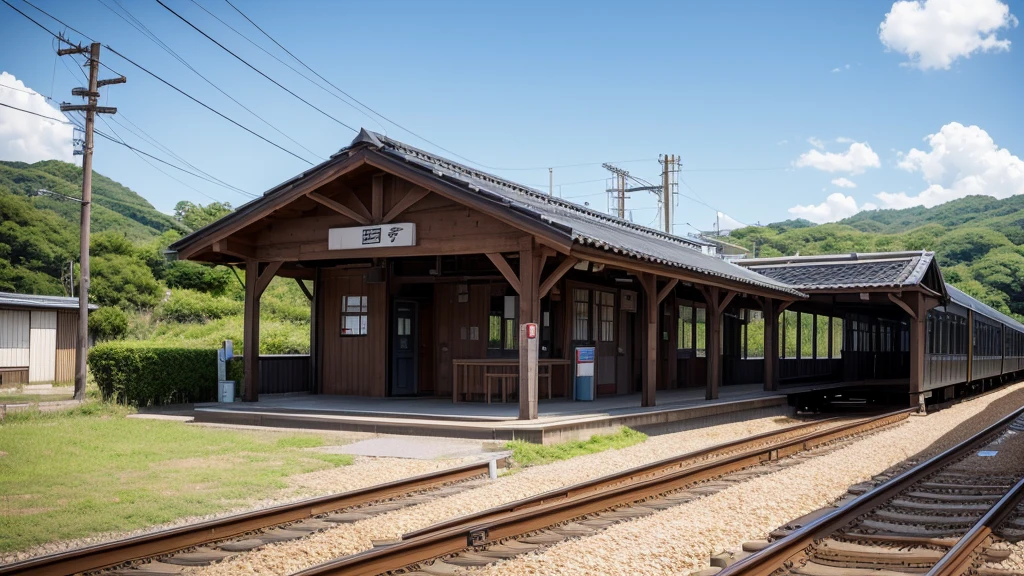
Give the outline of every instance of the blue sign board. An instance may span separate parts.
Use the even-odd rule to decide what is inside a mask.
[[[576,349],[577,357],[576,359],[577,363],[594,362],[595,360],[595,347],[581,347]]]

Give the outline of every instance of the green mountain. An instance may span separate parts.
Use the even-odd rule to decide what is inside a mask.
[[[80,205],[75,201],[38,193],[44,190],[76,198],[81,198],[82,171],[80,167],[60,161],[44,161],[33,164],[0,161],[0,291],[63,295],[60,279],[70,261],[77,261],[79,246]],[[164,232],[186,232],[187,228],[171,217],[158,211],[146,200],[130,189],[104,176],[93,172],[92,231],[97,234],[107,232],[123,237],[133,243],[139,244],[153,241]]]
[[[900,210],[865,211],[835,223],[815,225],[803,220],[790,220],[765,226],[754,226],[732,231],[730,241],[754,250],[759,257],[881,251],[917,250],[934,250],[944,270],[946,280],[969,294],[1006,313],[1024,316],[1024,195],[1001,199],[984,196],[970,196],[930,208],[917,207]]]

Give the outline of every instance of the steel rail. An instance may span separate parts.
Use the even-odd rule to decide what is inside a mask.
[[[959,576],[968,570],[976,557],[978,552],[994,530],[1013,512],[1024,496],[1024,478],[1022,478],[984,515],[971,528],[927,573],[926,576]]]
[[[767,576],[782,568],[799,556],[814,542],[830,535],[857,518],[881,506],[916,483],[955,461],[1024,413],[1024,406],[958,444],[905,471],[859,496],[847,504],[813,521],[755,553],[722,570],[718,576]]]
[[[169,554],[185,549],[239,536],[246,533],[313,517],[322,514],[408,494],[415,491],[488,474],[489,461],[483,461],[449,469],[416,476],[366,488],[324,496],[305,499],[285,504],[98,544],[0,566],[0,575],[58,576],[101,569],[137,560]]]
[[[910,408],[854,422],[774,443],[764,443],[771,438],[791,432],[793,428],[723,444],[553,491],[432,526],[403,536],[399,542],[334,560],[297,572],[292,576],[357,575],[374,575],[398,569],[476,546],[535,531],[578,517],[641,500],[748,467],[810,449],[840,438],[894,423],[907,418],[917,408]],[[750,446],[737,454],[686,466],[681,463],[717,453],[739,449]],[[635,479],[653,474],[653,478]]]

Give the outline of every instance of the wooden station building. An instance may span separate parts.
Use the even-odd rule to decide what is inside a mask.
[[[640,392],[643,406],[655,406],[658,389],[704,387],[706,399],[716,399],[722,384],[759,383],[774,391],[782,380],[840,379],[857,381],[900,377],[920,397],[923,366],[904,358],[861,360],[860,351],[841,344],[861,331],[860,313],[870,334],[885,334],[885,346],[912,346],[927,310],[949,300],[936,263],[928,252],[855,258],[855,262],[751,260],[740,266],[706,254],[699,243],[624,221],[436,156],[375,133],[363,131],[349,145],[327,160],[171,246],[180,259],[245,266],[244,400],[255,401],[260,391],[259,328],[260,296],[274,275],[312,281],[311,351],[304,389],[312,393],[361,396],[436,396],[459,402],[518,401],[520,419],[536,418],[539,398],[575,398],[574,369],[577,348],[594,351],[594,391],[600,396]],[[526,362],[519,343],[520,324],[539,325],[539,387],[521,393],[518,375]],[[798,325],[796,353],[789,358],[785,325],[793,313]]]

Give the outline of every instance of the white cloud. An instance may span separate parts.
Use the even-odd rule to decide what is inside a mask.
[[[748,225],[741,222],[722,212],[717,212],[718,222],[721,231],[729,231],[745,227]]]
[[[1009,6],[998,0],[902,0],[894,3],[879,28],[879,38],[887,49],[906,54],[910,60],[906,65],[915,66],[923,70],[934,69],[948,69],[955,60],[968,57],[976,52],[1009,51],[1010,40],[997,38],[996,32],[1003,28],[1015,27],[1019,21],[1009,12]]]
[[[825,146],[823,141],[815,137],[809,137],[806,142],[810,143],[814,148],[820,149],[824,149]]]
[[[850,64],[845,64],[842,68],[838,67],[835,68],[830,71],[833,73],[838,73],[844,70],[849,70],[850,68]]]
[[[845,188],[855,188],[857,187],[856,183],[844,177],[840,177],[831,181],[834,186]]]
[[[838,137],[834,140],[838,143],[851,143],[855,141],[851,138],[845,137]]]
[[[49,121],[20,111],[0,106],[0,160],[34,162],[50,159],[56,159],[69,161],[73,160],[72,127],[67,125]],[[39,114],[58,119],[63,117],[60,111],[49,105],[41,95],[23,92],[28,89],[23,83],[7,72],[0,72],[0,84],[17,88],[17,91],[0,85],[0,102]]]
[[[880,167],[880,161],[878,156],[867,143],[852,142],[846,152],[841,153],[823,152],[816,150],[811,150],[801,155],[794,163],[796,167],[811,167],[828,172],[846,172],[852,174],[862,173],[867,168]]]
[[[784,145],[789,143],[788,139],[783,139],[779,141],[778,140],[777,145]]]
[[[833,73],[837,73],[841,72],[841,69],[837,67],[838,68],[834,68],[830,71]]]
[[[860,211],[856,201],[853,197],[837,192],[829,195],[823,203],[816,205],[799,205],[789,208],[788,212],[796,218],[803,218],[816,223],[832,222],[849,217]]]
[[[1012,154],[1006,148],[999,148],[988,133],[977,126],[966,126],[953,122],[942,127],[940,131],[925,138],[932,149],[927,152],[915,149],[900,155],[899,168],[912,172],[920,172],[928,187],[916,195],[911,196],[903,192],[894,193],[882,192],[876,195],[885,208],[903,208],[920,205],[930,207],[955,199],[971,195],[987,195],[1003,198],[1024,193],[1024,160]]]

